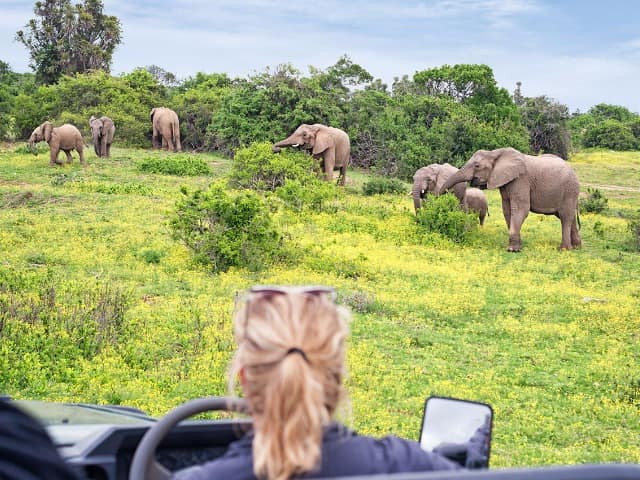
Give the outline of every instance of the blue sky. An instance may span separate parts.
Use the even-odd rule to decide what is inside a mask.
[[[103,0],[106,13],[115,15],[122,21],[124,41],[115,52],[112,73],[130,72],[134,67],[155,64],[184,78],[198,72],[226,72],[234,76],[244,76],[288,61],[306,74],[310,65],[324,69],[344,54],[390,85],[394,77],[446,64],[485,63],[491,67],[499,84],[512,92],[517,81],[521,81],[523,94],[527,96],[547,95],[569,106],[571,110],[585,110],[600,102],[622,105],[640,113],[640,0],[409,0],[405,1],[339,0],[296,2],[269,0],[154,0]],[[14,34],[32,17],[33,0],[0,0],[0,60],[8,62],[15,71],[28,71],[27,53],[23,46],[13,41]]]

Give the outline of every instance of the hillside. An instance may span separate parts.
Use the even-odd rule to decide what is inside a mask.
[[[434,394],[482,400],[493,405],[496,414],[492,465],[505,466],[616,461],[640,462],[640,341],[640,254],[632,252],[625,217],[640,208],[640,154],[593,151],[573,156],[571,163],[584,185],[602,185],[610,207],[601,214],[581,214],[583,247],[580,251],[558,251],[560,224],[556,218],[530,214],[522,229],[523,251],[517,255],[506,253],[507,236],[498,191],[488,191],[490,215],[484,225],[464,246],[423,233],[414,222],[412,200],[404,194],[363,197],[360,187],[369,174],[351,171],[344,198],[335,205],[335,212],[276,213],[275,218],[299,253],[295,262],[257,274],[238,269],[215,275],[192,263],[188,249],[171,238],[168,226],[182,185],[201,189],[230,170],[230,160],[202,153],[214,173],[209,176],[182,177],[144,173],[136,167],[145,157],[166,155],[139,149],[114,148],[110,160],[87,154],[88,164],[49,168],[47,150],[35,157],[16,145],[0,146],[0,391],[17,397],[133,405],[158,416],[188,398],[226,393],[225,369],[233,346],[230,321],[234,295],[254,284],[328,284],[337,287],[339,300],[353,310],[349,358],[352,426],[364,433],[417,437],[425,397]]]

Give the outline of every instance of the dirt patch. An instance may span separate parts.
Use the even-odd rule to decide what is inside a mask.
[[[633,192],[640,193],[640,188],[622,186],[612,185],[597,184],[587,183],[582,183],[585,187],[596,188],[606,190],[620,191]]]
[[[44,195],[40,193],[35,193],[29,190],[24,190],[22,191],[0,195],[0,208],[6,209],[19,208],[25,206],[29,206],[49,204],[58,203],[62,201],[64,197],[55,197]]]

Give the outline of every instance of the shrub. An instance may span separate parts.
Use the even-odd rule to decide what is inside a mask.
[[[296,180],[303,184],[307,183],[312,179],[317,177],[314,167],[315,162],[311,156],[305,153],[284,149],[278,153],[273,153],[269,142],[252,143],[249,147],[238,149],[233,160],[230,176],[230,182],[233,187],[242,188],[248,188],[260,191],[273,191],[280,187],[284,186],[287,180]]]
[[[206,191],[198,190],[191,194],[183,187],[183,197],[177,203],[176,214],[170,223],[174,238],[184,242],[193,253],[196,262],[209,266],[216,272],[223,272],[234,266],[243,267],[256,271],[268,266],[281,250],[282,237],[272,222],[268,207],[260,197],[252,191],[227,192],[223,183],[215,182]]]
[[[137,164],[137,169],[143,172],[181,176],[191,176],[206,175],[211,173],[210,167],[206,161],[194,155],[180,154],[160,156],[149,156]]]
[[[475,214],[469,213],[465,213],[462,209],[456,197],[449,193],[436,197],[428,194],[422,208],[418,210],[417,215],[418,223],[428,231],[438,233],[456,242],[463,242],[466,238],[469,232],[477,228],[477,219]]]
[[[394,194],[407,192],[408,189],[404,182],[394,178],[375,178],[364,183],[362,188],[364,195],[368,195],[368,196],[377,194],[390,193]]]
[[[631,238],[632,244],[633,249],[640,252],[640,210],[638,210],[635,215],[632,216],[628,221],[628,229],[631,234]]]
[[[287,179],[284,185],[276,189],[274,194],[282,200],[288,208],[297,211],[301,211],[307,208],[311,210],[318,211],[327,210],[330,202],[338,197],[339,193],[338,188],[334,185],[316,178],[310,178],[305,185],[299,179]]]
[[[585,147],[599,147],[608,148],[614,150],[632,150],[638,148],[638,140],[634,135],[629,125],[621,123],[620,121],[612,119],[608,119],[601,122],[595,123],[586,129],[583,138],[583,143]]]
[[[608,200],[601,192],[599,189],[595,189],[587,188],[588,194],[587,198],[580,200],[579,204],[580,212],[587,213],[601,213],[607,208]]]

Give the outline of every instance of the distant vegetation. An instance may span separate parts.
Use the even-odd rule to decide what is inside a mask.
[[[231,78],[223,73],[200,73],[179,83],[171,73],[153,65],[117,77],[101,71],[65,76],[53,85],[38,85],[33,75],[13,73],[5,62],[0,64],[0,137],[4,139],[25,139],[38,124],[47,119],[57,124],[72,122],[89,138],[88,118],[92,115],[109,115],[117,125],[114,145],[144,147],[151,145],[150,109],[156,106],[168,106],[176,111],[181,121],[182,144],[186,150],[215,151],[231,156],[239,148],[255,142],[273,142],[288,135],[301,123],[322,123],[337,126],[350,133],[353,165],[372,169],[381,174],[409,180],[416,169],[429,163],[450,163],[459,167],[475,150],[509,146],[531,153],[555,153],[565,158],[572,152],[588,146],[619,150],[632,150],[640,147],[640,117],[621,106],[597,105],[585,113],[570,115],[566,106],[544,96],[529,98],[522,95],[519,84],[513,95],[497,85],[491,69],[485,65],[465,65],[445,66],[417,72],[412,78],[404,77],[387,86],[345,56],[326,69],[311,68],[308,75],[303,75],[287,63],[245,78]]]

